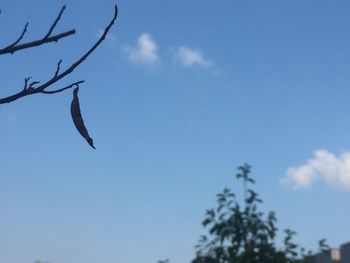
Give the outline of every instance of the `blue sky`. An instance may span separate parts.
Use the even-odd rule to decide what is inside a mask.
[[[55,263],[114,263],[154,262],[168,257],[174,263],[189,262],[194,256],[194,248],[199,236],[205,232],[200,223],[206,209],[215,205],[215,194],[226,186],[241,191],[234,178],[236,167],[246,162],[252,165],[257,189],[264,201],[263,209],[276,211],[280,228],[290,228],[298,232],[296,241],[309,248],[316,249],[318,240],[325,237],[333,247],[350,240],[348,200],[350,196],[350,59],[348,30],[350,2],[345,0],[301,1],[200,1],[120,0],[118,21],[105,42],[87,61],[56,88],[81,79],[87,80],[80,90],[80,102],[85,121],[98,150],[92,150],[75,130],[69,112],[72,95],[70,91],[50,96],[39,95],[31,96],[1,107],[0,190],[0,261],[8,263],[32,262],[39,259]],[[114,0],[97,1],[12,1],[4,0],[1,4],[0,26],[2,35],[0,45],[5,46],[17,37],[26,21],[31,21],[25,40],[35,39],[44,35],[63,4],[68,8],[55,32],[76,28],[77,35],[39,48],[2,56],[0,62],[1,98],[22,88],[24,77],[31,76],[36,80],[44,81],[53,75],[58,59],[63,59],[62,67],[67,66],[92,45],[113,14]]]

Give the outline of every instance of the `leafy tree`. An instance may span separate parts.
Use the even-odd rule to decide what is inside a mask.
[[[196,256],[191,263],[315,263],[314,254],[292,241],[297,232],[288,229],[284,230],[283,247],[279,248],[276,243],[276,237],[278,233],[276,214],[272,210],[266,215],[257,208],[262,202],[258,194],[250,187],[255,183],[254,179],[250,177],[251,167],[247,164],[239,167],[236,176],[237,179],[242,181],[244,200],[243,205],[238,201],[235,194],[229,188],[225,188],[221,193],[217,194],[217,207],[207,210],[204,220],[202,222],[203,226],[209,228],[209,235],[202,235],[196,247],[197,251]],[[330,256],[330,248],[325,239],[319,240],[319,251]],[[168,259],[157,263],[171,263]]]
[[[80,110],[78,95],[79,86],[86,81],[84,80],[79,80],[62,87],[51,89],[56,85],[60,85],[61,82],[84,62],[100,45],[105,39],[116,19],[117,18],[118,10],[117,6],[115,5],[114,15],[98,40],[86,51],[71,64],[63,69],[61,59],[57,64],[56,69],[52,76],[48,78],[44,81],[32,80],[32,77],[24,77],[24,86],[18,89],[19,91],[0,99],[0,104],[5,104],[13,102],[24,97],[36,94],[42,94],[49,95],[59,93],[74,88],[73,99],[71,106],[71,112],[74,124],[79,132],[89,144],[90,146],[94,148],[93,142],[86,129]],[[29,23],[26,23],[17,39],[3,48],[0,48],[0,55],[13,54],[23,50],[36,48],[40,46],[55,42],[75,34],[76,32],[74,29],[59,33],[54,33],[56,27],[59,23],[67,6],[63,6],[58,15],[42,38],[23,43],[23,39],[28,31]],[[0,9],[0,14],[2,14]]]
[[[250,187],[256,182],[250,177],[251,167],[246,164],[238,168],[237,179],[243,182],[244,201],[242,205],[237,199],[235,194],[229,189],[225,188],[222,193],[217,194],[217,207],[207,210],[205,218],[202,223],[204,227],[209,227],[209,236],[202,235],[196,248],[197,250],[196,257],[191,263],[253,263],[270,262],[279,263],[300,263],[313,262],[313,258],[310,251],[306,254],[305,249],[292,241],[296,233],[288,229],[284,231],[285,236],[283,242],[283,248],[279,248],[276,244],[276,236],[278,232],[276,225],[277,220],[275,214],[272,210],[266,215],[258,209],[259,205],[262,201],[257,193]],[[322,240],[319,246],[327,247]]]

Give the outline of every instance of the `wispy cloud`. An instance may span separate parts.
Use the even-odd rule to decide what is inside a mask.
[[[300,166],[292,167],[288,168],[286,175],[281,181],[284,185],[293,187],[297,189],[302,188],[310,187],[316,180],[320,179],[326,183],[341,189],[350,191],[350,152],[345,152],[338,156],[338,157],[332,153],[326,150],[316,150],[312,159],[308,160],[306,164]]]
[[[200,67],[209,67],[213,65],[211,61],[204,57],[201,51],[197,49],[190,48],[186,46],[181,46],[176,49],[175,55],[177,60],[183,65],[187,67],[199,66]]]
[[[147,33],[143,33],[137,38],[137,42],[136,46],[132,47],[128,46],[124,50],[127,55],[129,60],[134,63],[141,64],[151,65],[155,64],[160,61],[160,59],[158,53],[158,48],[156,43],[153,39],[151,35]]]

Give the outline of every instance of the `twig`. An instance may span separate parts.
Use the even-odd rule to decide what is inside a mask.
[[[54,22],[51,26],[48,32],[43,38],[44,39],[48,38],[52,33],[54,29],[57,25],[62,16],[63,13],[66,8],[66,5],[64,5],[61,9],[58,16],[57,17]]]
[[[27,31],[27,29],[29,24],[28,21],[25,25],[23,30],[21,34],[17,40],[8,46],[4,48],[4,50],[6,49],[10,49],[17,45],[23,38],[25,34]]]
[[[79,87],[79,83],[80,84],[85,82],[85,80],[80,80],[82,81],[78,81],[67,86],[63,88],[56,90],[49,91],[45,91],[45,90],[40,93],[47,94],[53,94],[61,92],[74,87]]]
[[[34,85],[38,84],[39,83],[41,82],[39,81],[35,81],[31,82],[31,83],[28,88],[29,90],[34,89]]]
[[[57,64],[57,68],[54,76],[57,77],[59,73],[60,69],[60,66],[62,62],[62,58]]]
[[[23,80],[25,80],[25,82],[23,90],[27,90],[28,86],[28,82],[31,78],[32,77],[27,77]]]

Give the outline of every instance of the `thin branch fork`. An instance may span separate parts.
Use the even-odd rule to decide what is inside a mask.
[[[73,83],[63,88],[52,91],[48,91],[45,89],[56,83],[60,80],[64,78],[71,73],[92,54],[96,49],[105,39],[107,35],[114,23],[116,19],[118,14],[118,9],[116,4],[115,9],[114,15],[112,19],[108,25],[104,30],[103,34],[101,36],[94,45],[75,62],[60,74],[60,67],[62,60],[58,62],[56,71],[54,75],[51,79],[37,87],[33,87],[35,84],[30,84],[28,88],[28,83],[29,79],[27,77],[25,80],[25,88],[19,92],[13,95],[0,99],[0,104],[9,103],[26,96],[32,95],[37,93],[48,94],[53,94],[61,92],[74,87],[84,82],[83,80]],[[34,83],[38,85],[38,82]]]
[[[28,22],[26,23],[22,32],[18,39],[11,44],[6,47],[2,49],[0,49],[0,55],[9,54],[13,54],[18,51],[21,50],[30,48],[38,46],[52,42],[57,42],[61,39],[69,36],[75,34],[76,31],[74,29],[61,33],[54,35],[51,34],[61,19],[63,13],[66,8],[65,4],[61,9],[57,17],[51,26],[49,30],[42,39],[36,40],[29,42],[21,44],[18,43],[22,40],[26,33],[28,28],[29,23]]]

